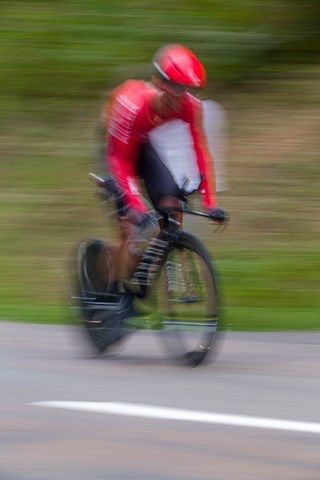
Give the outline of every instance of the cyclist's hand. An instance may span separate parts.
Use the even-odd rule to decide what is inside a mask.
[[[99,198],[103,200],[108,202],[112,200],[117,200],[117,199],[122,197],[121,191],[120,190],[113,179],[107,178],[109,179],[102,179],[98,181],[96,179],[96,183],[98,187],[96,194]]]
[[[213,207],[208,210],[210,217],[215,223],[225,223],[229,220],[229,216],[222,208],[218,207]]]

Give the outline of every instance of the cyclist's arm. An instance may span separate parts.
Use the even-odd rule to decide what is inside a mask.
[[[110,172],[116,180],[123,191],[125,203],[129,206],[141,212],[148,210],[141,199],[136,179],[136,160],[139,144],[140,143],[136,131],[136,117],[132,111],[127,110],[122,103],[115,98],[113,107],[110,110],[107,128],[107,137],[106,160],[107,166]]]
[[[197,160],[199,171],[201,178],[201,182],[199,186],[199,190],[201,194],[204,207],[209,208],[215,207],[217,204],[215,193],[215,178],[213,160],[208,148],[206,135],[203,128],[202,109],[201,101],[195,101],[192,106],[192,110],[190,113],[190,128]]]

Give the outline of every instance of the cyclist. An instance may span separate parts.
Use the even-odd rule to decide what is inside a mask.
[[[210,214],[214,222],[223,223],[227,218],[227,214],[217,206],[215,194],[215,185],[212,159],[207,147],[207,142],[202,124],[202,112],[201,101],[191,93],[206,86],[206,72],[198,58],[185,46],[175,44],[166,46],[157,51],[153,59],[153,72],[151,83],[140,80],[128,80],[116,88],[111,95],[111,100],[104,106],[102,114],[106,137],[105,159],[108,171],[124,193],[124,201],[129,209],[119,215],[121,235],[121,243],[117,253],[118,263],[117,271],[120,277],[124,265],[128,264],[128,240],[130,229],[128,220],[142,226],[148,224],[149,216],[141,196],[137,180],[142,179],[149,197],[156,210],[178,207],[181,190],[177,185],[172,174],[151,144],[148,135],[151,130],[171,120],[178,119],[187,123],[190,128],[200,179],[198,190],[201,195],[204,209]]]

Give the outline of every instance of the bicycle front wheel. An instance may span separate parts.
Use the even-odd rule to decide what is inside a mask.
[[[170,247],[163,264],[160,276],[160,286],[158,293],[162,291],[159,308],[162,316],[162,324],[167,347],[174,356],[183,359],[193,365],[199,365],[209,353],[213,353],[217,347],[220,324],[220,309],[216,276],[214,272],[208,252],[199,240],[194,236],[185,232],[181,232],[177,241]]]
[[[117,289],[117,285],[114,280],[115,276],[112,252],[110,245],[95,239],[83,241],[77,249],[75,256],[72,274],[71,291],[71,304],[85,329],[86,334],[96,349],[98,353],[102,353],[108,347],[112,344],[119,341],[123,336],[122,326],[124,313],[126,312],[126,306],[124,297],[122,303]]]

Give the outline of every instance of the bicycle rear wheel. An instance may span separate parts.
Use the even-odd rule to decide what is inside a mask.
[[[200,241],[194,236],[185,232],[181,232],[178,239],[168,252],[160,274],[160,287],[158,292],[163,292],[159,307],[162,315],[162,324],[166,344],[171,354],[193,365],[199,365],[209,353],[213,353],[217,347],[220,324],[220,309],[216,276],[213,270],[210,258],[208,253]]]

